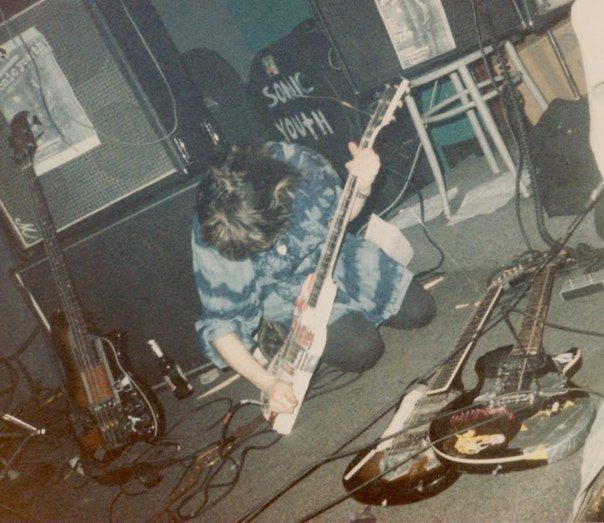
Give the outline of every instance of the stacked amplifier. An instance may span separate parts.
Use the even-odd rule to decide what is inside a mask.
[[[366,92],[400,75],[414,75],[479,48],[479,42],[485,44],[503,40],[526,32],[542,30],[569,10],[572,0],[319,0],[312,0],[313,11],[346,66],[351,81],[358,92]]]

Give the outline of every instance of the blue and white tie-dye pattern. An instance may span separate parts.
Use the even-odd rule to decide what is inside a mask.
[[[228,333],[236,333],[251,350],[254,344],[252,336],[262,316],[271,321],[277,321],[287,326],[291,320],[295,298],[304,279],[316,268],[331,219],[336,210],[341,189],[338,175],[324,158],[310,149],[293,144],[272,142],[266,145],[272,157],[294,166],[304,173],[294,189],[293,210],[289,228],[279,236],[270,250],[256,254],[243,261],[231,261],[224,258],[201,239],[198,220],[194,220],[192,236],[193,265],[196,283],[202,304],[202,315],[195,325],[204,355],[222,369],[226,365],[211,345],[212,341]],[[334,275],[339,288],[330,323],[350,311],[362,311],[376,326],[398,312],[412,276],[411,272],[390,258],[373,243],[351,234],[347,234],[339,255]]]

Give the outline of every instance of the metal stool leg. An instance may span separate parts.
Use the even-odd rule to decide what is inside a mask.
[[[503,139],[487,105],[483,99],[473,78],[467,66],[462,64],[459,69],[460,74],[474,102],[491,138],[509,171],[517,176],[521,176],[521,173],[517,173],[515,164]],[[525,186],[521,181],[520,189],[523,196],[528,197],[529,193]]]
[[[433,174],[440,196],[444,213],[447,218],[451,218],[451,213],[447,196],[446,189],[441,169],[430,139],[426,130],[417,106],[412,94],[408,94],[405,98],[405,102],[409,110],[410,115],[421,143],[423,147],[432,170]]]
[[[495,174],[499,174],[499,167],[492,150],[484,133],[484,131],[478,119],[474,109],[470,109],[465,113],[472,127],[491,170]],[[460,100],[462,104],[467,106],[470,102],[457,72],[451,72],[450,77],[452,84],[456,91],[460,96]]]
[[[517,70],[521,73],[523,82],[524,82],[539,106],[544,111],[548,108],[548,103],[544,96],[524,65],[514,46],[510,41],[506,41],[505,45],[505,49]]]

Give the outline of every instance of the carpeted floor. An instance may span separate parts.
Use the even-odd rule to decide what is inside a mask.
[[[78,451],[64,438],[35,438],[23,454],[23,462],[14,467],[21,477],[5,481],[5,499],[6,517],[49,520],[167,521],[176,513],[198,521],[235,521],[262,506],[257,521],[294,521],[312,517],[318,521],[568,521],[579,485],[582,450],[545,467],[499,474],[463,474],[451,487],[429,499],[408,505],[368,507],[348,498],[334,505],[345,493],[341,479],[353,453],[382,434],[394,411],[390,410],[346,447],[340,448],[388,406],[395,405],[408,383],[423,375],[452,350],[477,301],[485,295],[488,276],[527,250],[520,233],[512,200],[497,211],[449,226],[441,215],[427,224],[427,232],[443,251],[442,280],[431,289],[438,305],[438,315],[428,327],[411,331],[380,330],[388,349],[374,369],[358,377],[320,369],[291,435],[279,438],[262,427],[253,437],[240,442],[228,459],[209,465],[207,456],[179,506],[169,497],[200,450],[221,437],[221,418],[232,401],[258,397],[252,386],[238,380],[211,396],[197,401],[194,396],[178,402],[167,393],[160,393],[170,431],[160,446],[137,445],[131,452],[145,452],[138,459],[150,465],[121,487],[101,485],[63,467]],[[603,393],[602,338],[547,328],[543,334],[546,353],[557,354],[578,346],[582,351],[583,365],[573,378],[575,384]],[[573,274],[559,274],[554,289],[547,321],[571,327],[601,331],[604,292],[568,301],[561,300],[559,290]],[[460,190],[452,205],[455,210],[468,190],[491,179],[481,158],[469,157],[448,174],[447,184]],[[496,347],[514,343],[513,335],[503,321],[482,336],[464,368],[463,380],[466,390],[477,384],[474,363],[479,356]],[[416,273],[432,267],[439,261],[439,253],[428,241],[420,225],[404,230],[416,253],[410,265]],[[532,199],[520,202],[533,250],[546,248],[536,232]],[[259,411],[256,405],[240,407],[229,424],[229,435],[257,417]],[[589,215],[568,244],[587,242],[601,248]],[[561,218],[545,222],[554,237],[560,237],[573,218]],[[209,386],[195,382],[197,395],[232,375],[227,372]],[[162,459],[183,460],[164,469]],[[513,313],[510,318],[517,328],[523,317]],[[276,500],[270,498],[299,479]],[[144,482],[160,481],[154,486],[145,487]],[[426,198],[433,194],[434,187],[427,188]],[[41,461],[50,465],[41,469]]]

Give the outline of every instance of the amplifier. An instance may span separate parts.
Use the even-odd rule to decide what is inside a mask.
[[[514,0],[374,0],[311,0],[314,14],[329,37],[334,48],[338,51],[358,92],[366,92],[401,75],[416,75],[436,65],[479,48],[479,40],[486,43],[507,38],[524,30],[526,25],[522,11]]]
[[[123,209],[147,200],[169,185],[180,183],[193,173],[192,164],[184,153],[185,145],[191,159],[209,156],[213,143],[203,127],[211,118],[203,108],[201,93],[197,96],[180,64],[178,53],[150,2],[95,0],[19,0],[0,2],[0,220],[19,255],[30,256],[40,247],[41,236],[25,182],[13,160],[8,145],[9,123],[16,113],[24,109],[41,121],[34,164],[58,231],[80,236],[80,229],[97,229],[101,220],[114,218]]]

